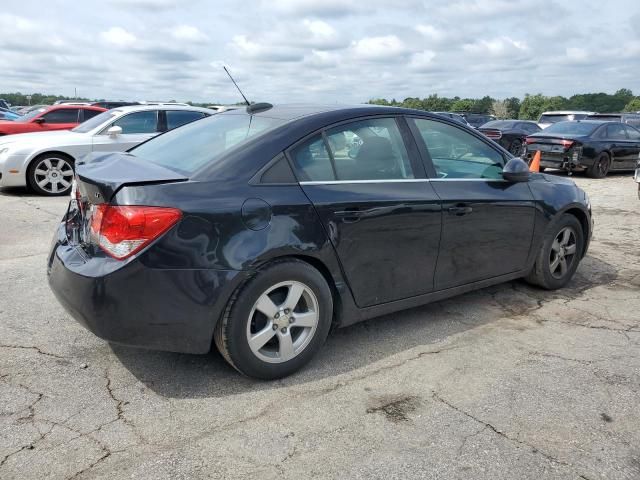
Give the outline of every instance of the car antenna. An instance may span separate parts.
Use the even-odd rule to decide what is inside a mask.
[[[253,114],[262,111],[267,110],[273,107],[273,105],[269,103],[264,102],[251,104],[241,90],[231,75],[225,65],[223,68],[231,80],[238,90],[240,94],[244,100],[247,106],[246,110],[248,114]]]
[[[248,107],[252,106],[237,84],[226,67],[227,66],[223,66],[223,68],[237,89],[244,100]]]

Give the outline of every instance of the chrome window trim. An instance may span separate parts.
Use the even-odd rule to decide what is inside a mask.
[[[414,183],[447,181],[445,182],[460,181],[493,182],[509,182],[504,179],[493,179],[471,178],[422,178],[420,179],[391,179],[383,180],[385,179],[377,180],[342,180],[320,181],[302,181],[298,183],[301,185],[322,185],[345,184],[367,184],[390,183]]]

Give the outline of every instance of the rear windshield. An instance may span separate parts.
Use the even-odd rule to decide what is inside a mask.
[[[215,161],[228,151],[283,124],[285,120],[228,112],[214,115],[206,119],[200,120],[172,130],[134,148],[131,153],[148,161],[174,170],[186,175],[190,175],[208,163]]]
[[[544,134],[551,133],[563,134],[582,135],[589,135],[600,125],[596,123],[589,123],[573,122],[567,121],[569,122],[562,122],[556,123],[550,126],[544,130]]]
[[[483,124],[481,128],[507,129],[514,128],[516,123],[517,122],[511,121],[498,120],[496,121],[490,121],[484,124]]]
[[[577,114],[553,114],[541,115],[537,123],[555,123],[564,121],[579,120],[583,119],[588,115],[584,114],[580,114],[576,113]]]

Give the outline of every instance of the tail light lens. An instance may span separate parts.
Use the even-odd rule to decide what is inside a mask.
[[[182,212],[176,208],[141,206],[115,206],[107,204],[98,204],[91,220],[91,234],[96,242],[108,255],[119,260],[127,258],[141,250],[177,223],[182,216]]]
[[[561,140],[561,143],[564,148],[567,149],[571,148],[575,142],[571,140],[563,140],[565,139]]]
[[[528,137],[526,137],[525,141],[527,145],[531,144],[536,143],[536,138]]]

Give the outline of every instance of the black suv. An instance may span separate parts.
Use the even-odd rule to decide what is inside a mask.
[[[589,115],[585,118],[588,120],[594,120],[609,121],[625,123],[632,126],[636,128],[640,128],[640,114],[636,113],[600,113]]]

